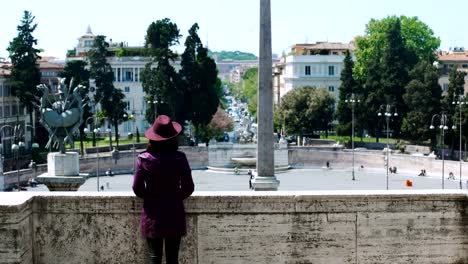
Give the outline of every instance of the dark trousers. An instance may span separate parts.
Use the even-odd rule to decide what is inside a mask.
[[[149,249],[149,254],[150,264],[162,264],[163,246],[163,242],[165,245],[166,264],[178,264],[178,256],[181,238],[147,238]]]

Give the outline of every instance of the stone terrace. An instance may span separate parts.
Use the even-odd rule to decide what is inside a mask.
[[[195,264],[222,263],[403,263],[468,263],[468,191],[406,191],[334,191],[294,192],[197,192],[186,201],[189,233],[182,242],[181,263]],[[0,193],[0,263],[71,263],[145,263],[146,248],[138,230],[141,201],[130,193],[116,193],[71,192],[67,193]]]

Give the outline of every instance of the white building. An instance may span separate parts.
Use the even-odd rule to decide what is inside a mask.
[[[135,56],[115,56],[106,58],[114,73],[114,87],[122,90],[125,96],[125,100],[127,104],[127,112],[134,116],[134,121],[128,121],[120,124],[119,131],[123,137],[130,132],[135,132],[138,127],[141,136],[150,125],[145,118],[145,113],[148,107],[141,81],[141,74],[145,66],[149,61],[149,57]],[[77,47],[67,52],[67,60],[81,60],[87,58],[87,53],[92,47],[96,36],[92,32],[89,25],[86,34],[79,38]],[[120,48],[130,49],[137,49],[142,47],[129,47],[125,42],[113,43],[111,38],[109,51],[116,51]],[[180,62],[176,62],[175,69],[176,71],[180,69]],[[91,81],[91,87],[94,85]]]
[[[315,44],[297,44],[293,46],[289,55],[283,57],[282,62],[273,67],[279,72],[279,87],[274,88],[277,94],[279,89],[279,96],[282,96],[293,88],[304,86],[324,87],[338,99],[338,89],[341,83],[340,78],[346,51],[348,50],[352,53],[354,49],[354,44],[323,42],[318,42]],[[274,85],[278,86],[278,82],[274,82]]]

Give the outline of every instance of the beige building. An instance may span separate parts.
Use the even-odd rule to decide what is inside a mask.
[[[439,83],[444,93],[448,90],[449,80],[449,73],[451,68],[456,66],[458,70],[463,72],[468,73],[468,51],[465,51],[464,48],[456,47],[448,52],[440,52],[438,55],[438,59],[439,63],[438,65],[440,72]],[[468,76],[465,76],[464,94],[466,94],[468,90]]]

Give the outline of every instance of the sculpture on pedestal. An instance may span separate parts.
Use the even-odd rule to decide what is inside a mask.
[[[38,90],[42,91],[43,95],[40,99],[40,103],[39,108],[41,117],[40,122],[46,128],[50,135],[49,140],[46,146],[48,149],[53,143],[53,146],[57,146],[63,155],[65,152],[65,144],[68,142],[73,149],[74,145],[72,135],[82,123],[83,109],[83,100],[80,95],[80,90],[84,89],[84,86],[78,85],[71,93],[69,87],[66,86],[65,79],[61,79],[57,94],[50,94],[48,87],[43,84],[37,86]],[[73,80],[69,83],[71,88]]]
[[[73,80],[71,80],[69,88],[65,85],[65,79],[61,79],[57,94],[51,94],[48,87],[43,84],[37,86],[37,89],[43,92],[42,98],[38,98],[40,102],[39,109],[41,118],[39,122],[46,128],[49,133],[49,140],[46,146],[48,148],[52,146],[58,147],[61,152],[49,153],[47,157],[48,172],[37,177],[38,182],[43,183],[48,187],[50,191],[75,191],[85,182],[86,178],[84,175],[80,175],[79,170],[79,161],[78,152],[65,152],[65,144],[69,143],[72,148],[74,147],[73,134],[82,123],[83,109],[83,100],[80,95],[81,90],[85,88],[79,84],[71,91]]]

